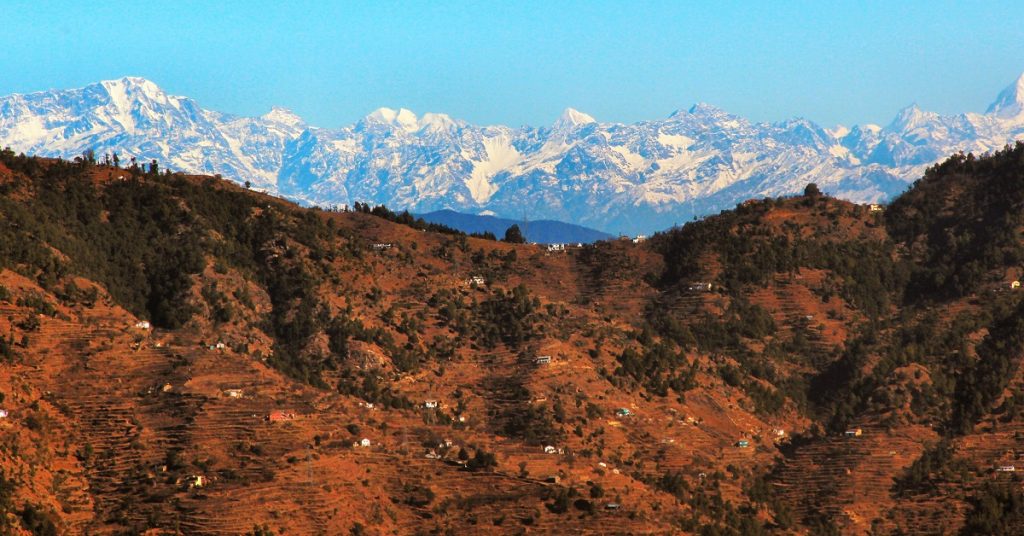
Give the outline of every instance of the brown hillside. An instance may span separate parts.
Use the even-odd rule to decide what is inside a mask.
[[[933,305],[913,304],[900,293],[912,261],[886,231],[885,215],[835,199],[805,197],[754,202],[645,242],[613,241],[558,252],[417,228],[391,213],[310,211],[217,179],[5,156],[0,317],[3,344],[0,467],[11,494],[5,524],[25,534],[39,517],[61,534],[245,534],[261,526],[276,534],[360,534],[669,534],[719,530],[718,534],[802,534],[831,530],[844,534],[956,532],[987,485],[1017,486],[1015,474],[994,470],[1018,460],[1024,429],[1010,406],[1022,386],[1019,370],[968,433],[953,434],[955,376],[985,353],[991,332],[1001,337],[1019,299],[1005,284]],[[947,436],[952,457],[922,480],[907,484],[912,466]],[[53,209],[68,218],[61,228],[34,219],[31,213]],[[137,221],[139,234],[105,235]]]

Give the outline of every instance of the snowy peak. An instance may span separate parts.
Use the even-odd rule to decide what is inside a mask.
[[[458,123],[449,116],[442,113],[432,113],[428,112],[423,115],[419,122],[419,126],[420,130],[428,132],[439,133],[451,132],[458,129]]]
[[[411,132],[418,130],[418,118],[413,112],[407,109],[403,108],[396,110],[385,107],[381,107],[367,115],[364,119],[364,123],[371,124],[384,125]]]
[[[700,102],[693,105],[687,110],[678,110],[668,117],[668,121],[678,122],[689,124],[694,127],[731,126],[736,126],[743,122],[747,121],[743,119],[733,115],[718,107],[704,102]]]
[[[1024,110],[1024,73],[1016,81],[1004,89],[986,111],[987,114],[994,115],[1001,118],[1013,118],[1019,116]]]
[[[109,93],[124,93],[136,95],[141,95],[153,99],[157,99],[166,98],[166,93],[155,83],[147,79],[139,77],[124,77],[120,79],[102,81],[97,84],[101,86]]]
[[[187,99],[170,96],[155,83],[147,79],[139,77],[125,77],[120,79],[103,81],[83,89],[82,91],[87,94],[94,88],[101,88],[109,97],[111,104],[121,111],[127,111],[144,106],[151,108],[165,106],[178,107],[180,102]]]
[[[557,130],[563,130],[574,129],[592,123],[596,123],[596,120],[591,116],[570,107],[565,109],[553,125],[553,128]]]
[[[915,103],[899,111],[896,117],[887,129],[894,131],[905,131],[920,127],[938,118],[938,113],[922,111]]]
[[[261,187],[274,188],[286,141],[299,135],[304,128],[298,116],[277,108],[264,117],[240,118],[202,108],[190,98],[169,95],[152,81],[137,76],[98,82],[76,89],[46,91],[0,98],[0,145],[9,145],[25,152],[46,156],[74,157],[89,149],[99,154],[117,152],[123,162],[133,157],[143,161],[156,159],[169,168],[201,173],[220,174],[239,181],[249,181]]]
[[[702,102],[698,102],[691,106],[686,112],[688,115],[709,116],[718,116],[727,115],[727,113],[722,109],[710,104]],[[678,111],[672,116],[678,116],[682,115],[682,111]]]
[[[296,128],[300,128],[305,126],[304,120],[290,110],[282,107],[274,106],[271,111],[261,116],[261,119],[271,122],[278,123]]]
[[[426,113],[420,118],[413,112],[404,108],[395,109],[382,107],[365,116],[361,123],[366,127],[381,126],[391,129],[397,129],[410,134],[420,132],[438,134],[452,132],[458,129],[460,123],[444,113]]]

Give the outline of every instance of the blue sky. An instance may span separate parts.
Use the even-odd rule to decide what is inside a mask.
[[[575,107],[603,121],[633,121],[661,118],[701,100],[756,120],[779,120],[800,115],[825,124],[865,122],[888,123],[899,109],[912,103],[943,113],[984,110],[1000,90],[1024,71],[1024,12],[1017,3],[873,2],[310,2],[287,1],[155,2],[15,2],[4,2],[0,35],[0,94],[82,86],[93,81],[131,75],[148,77],[170,92],[195,98],[205,107],[243,115],[260,115],[274,105],[286,106],[316,125],[330,127],[348,124],[380,106],[442,112],[476,123],[549,125],[566,106]]]

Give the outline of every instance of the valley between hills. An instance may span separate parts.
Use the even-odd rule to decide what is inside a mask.
[[[479,238],[376,206],[341,212],[304,208],[218,178],[161,171],[157,164],[120,168],[84,159],[69,161],[0,153],[0,534],[354,534],[1017,534],[1024,518],[1024,398],[1021,359],[1024,354],[1024,143],[981,157],[958,154],[937,165],[887,206],[862,205],[831,198],[810,184],[803,195],[753,201],[640,241],[610,240],[562,250]]]

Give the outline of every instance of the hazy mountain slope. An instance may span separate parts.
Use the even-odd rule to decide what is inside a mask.
[[[277,108],[262,117],[240,118],[202,109],[190,98],[169,96],[151,82],[136,77],[102,82],[79,89],[50,91],[0,98],[0,145],[36,154],[71,158],[90,148],[100,154],[111,152],[193,172],[215,173],[289,197],[323,205],[368,202],[421,213],[444,209],[475,213],[487,210],[508,218],[556,219],[611,232],[646,233],[719,211],[746,199],[797,193],[810,181],[839,197],[860,202],[884,200],[900,192],[929,165],[957,151],[980,153],[997,149],[1024,134],[1024,76],[1004,90],[986,112],[944,116],[908,107],[885,127],[866,125],[829,130],[804,119],[758,124],[703,103],[663,119],[630,124],[602,123],[579,111],[568,109],[550,127],[476,126],[443,114],[429,113],[421,117],[408,110],[378,109],[353,125],[336,129],[310,127],[288,111]]]
[[[612,235],[584,227],[557,221],[539,220],[525,222],[485,215],[471,215],[448,210],[442,210],[419,215],[425,221],[449,226],[467,233],[479,233],[490,232],[500,239],[511,225],[518,225],[523,232],[527,241],[544,244],[589,243],[611,238]]]

